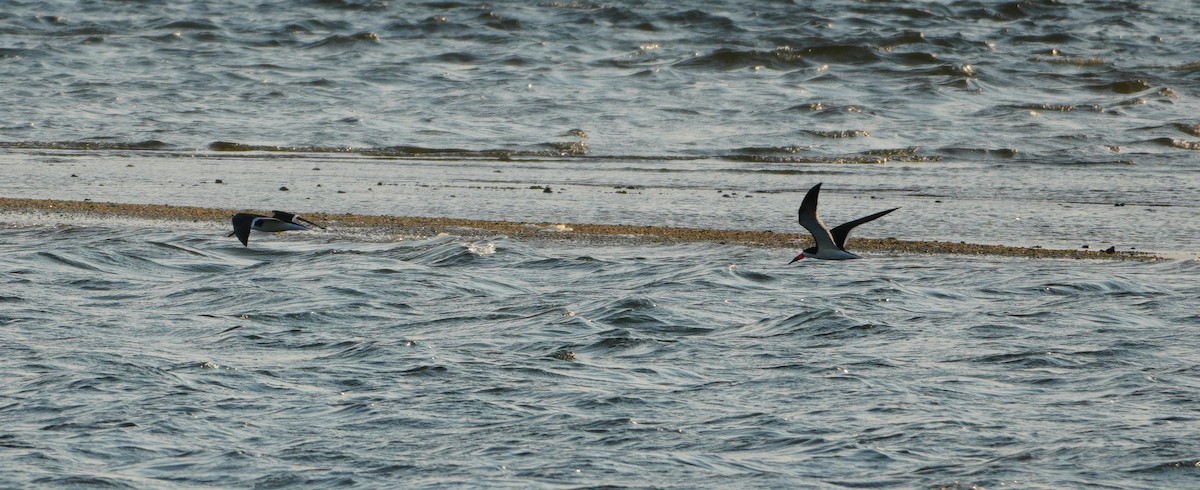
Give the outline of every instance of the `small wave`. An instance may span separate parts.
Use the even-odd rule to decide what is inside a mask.
[[[839,311],[830,309],[816,309],[811,311],[792,314],[785,317],[768,318],[744,326],[739,329],[739,334],[753,338],[768,338],[793,335],[805,338],[817,338],[829,336],[831,338],[846,338],[862,336],[866,332],[873,330],[876,326],[856,321],[847,317]]]
[[[881,60],[873,48],[867,46],[853,45],[831,45],[829,46],[818,46],[799,49],[799,51],[803,56],[823,62],[832,63],[857,64],[872,63]]]
[[[308,49],[339,47],[348,47],[358,45],[363,43],[374,44],[381,42],[381,38],[378,34],[371,32],[361,32],[353,35],[333,35],[318,41],[303,45],[302,47]]]
[[[440,376],[450,372],[449,368],[443,365],[423,365],[401,371],[401,374],[405,376],[418,376],[425,377]]]
[[[664,311],[659,309],[657,303],[649,298],[639,297],[627,297],[591,309],[585,314],[587,318],[610,325],[620,327],[635,327],[639,329],[659,329],[671,326],[671,322],[659,317],[663,315]]]
[[[41,54],[39,50],[20,48],[0,48],[0,59],[16,60],[28,57],[35,57]]]
[[[88,141],[66,142],[24,141],[0,141],[0,147],[7,148],[32,149],[77,150],[93,151],[98,150],[161,150],[173,148],[169,145],[159,140],[147,140],[138,142],[108,142]]]
[[[309,18],[310,19],[299,20],[286,24],[280,29],[279,33],[313,33],[327,31],[339,31],[348,29],[353,26],[344,21]]]
[[[650,338],[638,338],[623,336],[612,336],[603,338],[580,349],[589,352],[600,352],[623,351],[623,355],[644,355],[649,354],[655,351],[659,348],[662,341]]]
[[[61,265],[76,269],[94,272],[104,272],[99,266],[95,265],[88,261],[80,259],[68,257],[57,253],[45,251],[40,251],[35,254],[46,261],[54,264]]]
[[[1200,472],[1200,459],[1190,459],[1186,460],[1175,460],[1152,464],[1128,470],[1133,473],[1153,473],[1176,472],[1181,472],[1192,477],[1198,472]]]
[[[731,267],[730,272],[733,276],[752,283],[759,284],[770,284],[778,281],[778,277],[760,272],[743,270],[736,267]]]
[[[836,117],[848,114],[862,114],[867,112],[863,107],[856,105],[840,105],[824,102],[809,102],[807,103],[790,106],[783,110],[787,112],[793,112],[797,111],[817,113],[815,114],[822,117]]]
[[[1152,87],[1147,80],[1139,79],[1134,80],[1130,80],[1114,82],[1106,84],[1094,85],[1089,87],[1091,90],[1099,92],[1111,92],[1119,94],[1131,94],[1149,91]]]
[[[495,243],[489,242],[471,242],[466,245],[468,251],[474,254],[483,256],[484,255],[491,255],[496,253],[496,247]]]
[[[734,153],[767,154],[773,154],[778,153],[791,154],[800,153],[804,151],[808,151],[811,148],[799,146],[784,146],[780,147],[754,147],[742,148],[734,150]]]
[[[512,18],[506,18],[495,12],[489,12],[479,16],[479,18],[485,21],[484,25],[490,28],[505,31],[513,31],[520,30],[523,26],[522,22],[518,19]]]
[[[1058,9],[1055,9],[1052,4],[1044,4],[1040,2],[1034,2],[1027,1],[1023,2],[1012,2],[1004,3],[999,6],[979,11],[975,14],[981,19],[991,18],[991,20],[1002,20],[1011,21],[1030,18],[1039,19],[1048,16],[1055,18],[1060,15]]]
[[[1036,62],[1063,65],[1069,65],[1083,67],[1091,67],[1104,65],[1108,63],[1099,57],[1078,58],[1068,57],[1036,57],[1032,60]]]
[[[1124,296],[1128,295],[1142,297],[1151,297],[1165,294],[1163,291],[1124,280],[1113,279],[1104,281],[1083,281],[1067,283],[1060,282],[1043,284],[1036,289],[1049,294],[1073,296],[1083,294],[1097,294],[1119,296]]]
[[[380,11],[388,9],[388,2],[385,0],[306,0],[302,3],[323,8],[328,8],[351,11]]]
[[[1148,140],[1151,143],[1166,147],[1178,149],[1195,151],[1200,149],[1200,141],[1192,141],[1165,137]]]
[[[123,34],[117,27],[95,24],[82,26],[54,31],[53,36],[70,37],[107,36]]]
[[[880,39],[877,43],[881,46],[889,48],[893,48],[898,46],[916,44],[924,44],[928,42],[925,33],[918,31],[907,31],[888,38]],[[932,13],[925,11],[915,11],[923,15],[927,14],[932,15]]]
[[[442,63],[453,64],[472,65],[480,63],[484,59],[479,55],[468,52],[450,52],[442,53],[415,60],[416,62],[429,63]]]
[[[406,159],[470,159],[507,160],[555,158],[601,160],[674,161],[689,161],[718,158],[736,161],[790,163],[873,164],[893,162],[919,163],[940,161],[942,157],[935,155],[924,155],[916,148],[875,149],[849,155],[814,155],[792,156],[810,149],[801,146],[757,147],[742,148],[726,152],[715,150],[698,155],[670,155],[656,154],[620,155],[593,155],[587,141],[549,142],[540,144],[544,149],[495,149],[475,150],[456,148],[437,148],[405,145],[384,147],[312,146],[298,145],[294,146],[262,145],[224,141],[214,141],[208,145],[208,149],[215,152],[246,153],[262,153],[261,157],[274,158],[280,156],[268,154],[289,154],[301,159],[309,155],[332,154],[353,154],[377,158]],[[129,143],[101,142],[44,142],[32,141],[0,142],[0,147],[31,149],[58,149],[91,151],[136,150],[166,151],[169,156],[174,149],[171,145],[155,140]],[[806,130],[811,136],[827,139],[840,139],[870,137],[870,132],[863,130],[824,131]],[[181,157],[195,157],[191,151],[176,154]],[[634,172],[642,169],[630,168]]]
[[[498,149],[480,150],[475,150],[444,148],[429,148],[413,146],[401,146],[361,149],[355,151],[364,155],[392,158],[438,158],[442,157],[499,159],[506,160],[520,158],[566,157],[578,157],[585,156],[588,151],[588,144],[584,142],[567,142],[565,143],[547,143],[542,145],[552,149],[544,150]]]
[[[685,11],[666,14],[660,17],[663,21],[680,25],[692,27],[702,27],[715,28],[723,32],[727,32],[735,28],[735,23],[727,17],[710,13],[700,10],[693,9]]]
[[[917,52],[915,53],[897,53],[888,55],[888,59],[902,65],[909,66],[919,66],[936,65],[944,63],[937,54],[931,53]]]
[[[219,30],[220,26],[209,20],[205,19],[188,19],[190,20],[173,21],[156,27],[163,29],[169,29],[174,30],[178,29],[191,30]]]
[[[1200,71],[1200,61],[1197,61],[1169,67],[1170,70],[1175,71],[1193,72]]]
[[[1028,369],[1049,368],[1069,368],[1078,367],[1080,363],[1062,354],[1040,350],[1014,353],[993,354],[966,359],[968,362],[986,364],[1000,364]]]
[[[471,263],[484,256],[496,253],[496,247],[494,243],[481,243],[477,242],[463,243],[449,237],[441,238],[413,246],[404,252],[403,259],[409,262],[424,264],[432,266],[460,266]]]
[[[982,339],[994,339],[1017,338],[1027,333],[1026,329],[1014,324],[1002,323],[984,323],[968,327],[967,331],[975,338]]]
[[[1055,45],[1061,45],[1081,42],[1081,39],[1067,32],[1056,32],[1056,33],[1033,35],[1020,35],[1012,38],[1014,42],[1023,43],[1039,43]]]
[[[332,353],[315,358],[315,360],[357,360],[378,358],[385,355],[382,351],[384,348],[374,342],[343,342],[333,345],[320,347],[323,349],[334,350]]]
[[[687,68],[709,68],[721,70],[732,70],[759,67],[763,67],[775,70],[784,70],[800,68],[809,66],[803,55],[790,49],[782,48],[769,51],[761,51],[757,50],[745,51],[725,48],[706,55],[687,59],[676,63],[674,67]]]
[[[804,130],[805,133],[822,138],[829,138],[834,139],[867,137],[871,136],[870,131],[860,130],[828,131],[815,130]]]
[[[542,143],[543,146],[553,149],[556,156],[583,156],[589,154],[589,143],[582,141],[574,142],[554,142]]]
[[[761,163],[813,163],[836,164],[883,164],[891,162],[904,163],[927,163],[940,162],[943,157],[935,155],[924,155],[916,148],[897,148],[893,149],[885,149],[869,150],[853,155],[831,156],[820,155],[804,156],[757,154],[738,154],[728,155],[723,157],[730,160]]]
[[[1012,148],[1002,148],[996,149],[980,148],[948,147],[938,150],[943,153],[951,155],[975,155],[1007,159],[1016,158],[1020,153],[1019,149]]]
[[[1056,112],[1072,112],[1076,111],[1097,112],[1103,112],[1103,107],[1097,104],[1086,104],[1082,105],[1068,104],[1023,104],[1008,106],[1018,110],[1029,111]]]
[[[390,22],[383,27],[388,33],[411,39],[421,39],[431,35],[439,35],[470,34],[475,33],[475,29],[469,25],[454,21],[449,17],[441,15],[433,15],[415,22],[400,20]]]
[[[1200,124],[1194,124],[1176,123],[1172,125],[1172,126],[1179,131],[1191,136],[1200,137]]]

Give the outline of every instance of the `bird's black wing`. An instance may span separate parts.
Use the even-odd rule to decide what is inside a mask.
[[[845,223],[833,228],[830,232],[837,247],[842,250],[845,250],[845,244],[852,229],[858,226],[876,219],[895,211],[900,208],[894,208],[876,213]]]
[[[263,216],[247,213],[237,213],[232,218],[232,222],[234,230],[233,235],[234,233],[244,246],[248,246],[248,240],[254,220]]]
[[[294,219],[297,218],[295,214],[287,212],[275,210],[276,211],[272,211],[272,217],[281,221],[289,223],[295,223]]]
[[[820,218],[818,212],[818,201],[821,185],[819,182],[807,192],[798,211],[798,221],[813,237],[817,249],[826,248],[836,246],[830,232],[824,223]]]
[[[307,224],[323,230],[326,228],[319,224],[289,212],[279,211],[272,211],[274,218],[286,222],[296,224]]]

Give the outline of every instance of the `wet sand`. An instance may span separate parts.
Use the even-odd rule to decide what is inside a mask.
[[[517,238],[592,240],[638,240],[655,243],[707,242],[771,248],[799,249],[811,246],[811,236],[794,233],[788,233],[650,226],[570,223],[538,223],[444,218],[321,213],[296,210],[302,216],[330,227],[389,228],[403,234],[432,235],[444,232],[466,236],[499,234]],[[978,255],[1032,258],[1131,260],[1160,260],[1158,256],[1144,252],[1120,251],[1109,253],[1099,250],[1078,250],[1031,248],[939,241],[906,241],[893,238],[877,239],[854,236],[851,249],[857,252],[880,253]],[[235,212],[253,212],[269,215],[267,210],[239,210],[201,207],[16,198],[0,198],[0,210],[51,212],[69,214],[85,214],[199,222],[208,221],[216,222],[227,221]]]

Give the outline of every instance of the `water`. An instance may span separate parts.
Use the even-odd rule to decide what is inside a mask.
[[[352,240],[324,235],[258,238],[253,249],[201,229],[168,229],[145,222],[131,229],[92,224],[6,229],[0,264],[4,272],[2,370],[6,485],[192,486],[383,485],[751,487],[840,486],[1186,487],[1195,482],[1197,368],[1190,341],[1196,334],[1197,262],[1126,263],[907,256],[786,268],[772,251],[706,244],[631,247],[443,237],[401,240]]]
[[[654,245],[620,241],[514,239],[453,230],[439,236],[344,228],[252,238],[248,248],[228,237],[228,224],[9,210],[0,214],[0,487],[103,486],[131,488],[289,486],[783,488],[812,487],[959,488],[1192,488],[1199,477],[1197,441],[1197,261],[1123,262],[874,254],[865,260],[783,266],[796,252],[705,243]],[[822,181],[822,216],[835,223],[899,205],[902,209],[857,231],[860,236],[1067,248],[1114,246],[1194,259],[1199,253],[1200,49],[1191,2],[780,2],[750,6],[739,3],[408,2],[59,2],[20,0],[0,14],[0,196],[325,213],[428,216],[561,223],[603,223],[796,232],[795,208],[806,189]]]
[[[570,129],[586,130],[591,153],[610,155],[756,155],[761,158],[864,159],[863,151],[917,148],[919,157],[1052,164],[1164,163],[1197,148],[1196,92],[1200,62],[1191,2],[940,2],[776,2],[748,7],[737,1],[674,4],[554,2],[426,3],[339,0],[222,2],[177,2],[167,5],[21,0],[0,13],[0,56],[6,89],[0,99],[7,112],[0,136],[6,140],[138,144],[174,148],[206,148],[215,141],[308,147],[408,147],[473,150],[546,148],[542,144],[571,142]]]

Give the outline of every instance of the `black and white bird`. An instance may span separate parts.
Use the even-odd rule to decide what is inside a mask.
[[[830,230],[818,216],[818,199],[821,183],[818,183],[807,192],[798,210],[799,224],[809,231],[813,237],[816,246],[805,249],[788,264],[807,258],[834,260],[856,259],[860,256],[845,250],[845,244],[852,229],[858,226],[876,219],[888,214],[900,208],[893,208],[866,216],[840,225]]]
[[[306,230],[310,228],[302,223],[322,229],[326,229],[324,227],[294,214],[281,211],[272,211],[271,217],[248,213],[238,213],[232,216],[233,231],[228,236],[236,235],[244,246],[248,246],[248,240],[252,230],[267,232],[279,232],[293,230]]]

